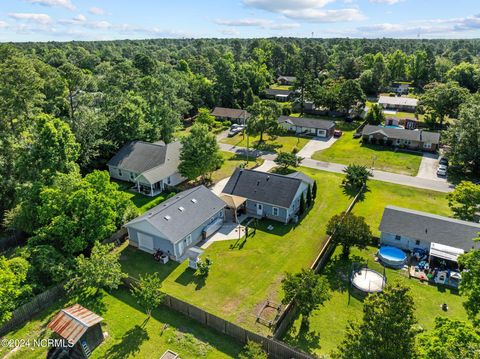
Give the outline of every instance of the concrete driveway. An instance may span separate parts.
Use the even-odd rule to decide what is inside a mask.
[[[420,178],[433,180],[446,182],[446,178],[437,176],[436,174],[439,162],[439,157],[437,154],[427,153],[423,153],[422,159],[417,176],[416,177]]]
[[[314,137],[314,138],[309,141],[298,153],[299,156],[305,158],[311,158],[314,153],[321,150],[324,150],[330,147],[336,142],[337,138],[331,137],[327,139],[325,138]]]

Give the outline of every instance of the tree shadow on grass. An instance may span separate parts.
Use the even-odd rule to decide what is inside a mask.
[[[195,290],[199,290],[205,286],[206,282],[206,277],[197,275],[195,270],[194,270],[190,268],[186,268],[175,280],[175,282],[184,286],[186,286],[190,284],[190,283],[194,283],[196,285]]]
[[[340,254],[334,256],[330,259],[328,264],[323,270],[321,274],[326,278],[329,283],[330,287],[332,291],[337,291],[342,293],[348,290],[350,286],[350,276],[353,269],[353,263],[365,263],[365,259],[361,257],[354,255],[350,254],[350,257],[347,259],[343,258]]]
[[[105,293],[102,289],[97,293],[93,290],[91,291],[84,291],[78,294],[75,298],[77,303],[88,309],[96,314],[101,315],[103,314],[108,310],[104,302]]]
[[[309,330],[308,326],[301,324],[297,334],[297,325],[294,324],[283,339],[285,342],[294,347],[300,348],[310,354],[313,354],[316,350],[321,349],[320,340],[320,333],[312,330]]]
[[[342,190],[343,194],[352,199],[358,194],[359,190],[359,188],[348,186],[346,186],[342,185]],[[366,187],[359,196],[357,201],[360,202],[364,201],[366,194],[366,193],[371,192],[367,185]]]
[[[150,339],[146,330],[143,323],[142,326],[136,325],[132,328],[126,332],[122,338],[121,342],[111,347],[105,354],[102,358],[109,359],[122,359],[130,357],[134,357],[139,352],[141,344],[145,341]]]

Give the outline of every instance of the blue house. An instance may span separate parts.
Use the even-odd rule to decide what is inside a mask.
[[[303,193],[306,199],[309,184],[313,187],[313,180],[309,177],[299,172],[295,172],[289,175],[282,175],[251,170],[237,168],[224,188],[223,193],[245,198],[245,208],[248,215],[257,218],[267,218],[281,222],[288,223],[291,219],[295,217],[300,207],[300,199]]]
[[[184,259],[188,249],[214,233],[222,226],[224,219],[224,210],[226,203],[204,186],[199,186],[192,189],[181,192],[128,223],[124,226],[127,228],[131,245],[149,253],[153,253],[160,250],[174,260],[180,261]]]

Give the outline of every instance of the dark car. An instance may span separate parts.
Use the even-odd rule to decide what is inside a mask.
[[[448,166],[448,159],[446,157],[442,157],[441,159],[440,157],[439,164],[441,165]]]
[[[340,130],[335,130],[333,136],[336,138],[338,138],[342,136],[343,132]]]

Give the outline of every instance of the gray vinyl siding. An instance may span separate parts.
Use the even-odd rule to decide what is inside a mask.
[[[280,207],[265,203],[251,200],[248,199],[246,202],[247,213],[253,216],[258,216],[257,209],[257,204],[259,203],[263,205],[263,210],[262,217],[267,218],[285,223],[288,222],[287,212],[287,208]],[[274,207],[278,209],[278,215],[274,215]]]
[[[199,243],[202,239],[202,233],[205,227],[212,223],[218,218],[224,218],[224,208],[204,222],[191,233],[192,239],[192,243],[187,246],[186,242],[188,235],[180,241],[176,242],[174,246],[175,250],[175,256],[178,258],[182,256],[186,252],[187,248],[194,246]],[[184,241],[184,248],[183,253],[180,253],[180,242]]]
[[[418,247],[428,250],[430,249],[430,242],[424,240],[411,238],[406,236],[400,236],[400,239],[396,239],[396,235],[384,232],[382,232],[380,238],[380,243],[386,245],[392,246],[406,250],[410,251]],[[417,245],[417,240],[420,242]]]
[[[126,170],[117,168],[117,167],[112,166],[108,166],[109,169],[109,173],[110,177],[119,180],[135,183],[135,179],[138,175],[139,174]]]
[[[154,234],[144,232],[131,227],[128,228],[129,240],[135,247],[139,247],[138,234],[140,233],[152,237],[154,245],[154,249],[159,249],[166,253],[174,254],[174,248],[173,244],[169,241],[161,237],[153,235]],[[141,249],[145,251],[145,249]]]
[[[192,237],[192,241],[188,246],[186,242],[188,235],[180,240],[173,243],[169,240],[156,235],[139,230],[130,226],[128,229],[129,239],[132,246],[139,247],[138,233],[141,233],[145,235],[149,236],[153,238],[153,248],[158,249],[175,257],[177,260],[185,253],[186,249],[196,245],[202,240],[202,233],[204,228],[218,218],[224,218],[224,211],[222,208],[221,210],[204,222],[191,233]],[[180,253],[180,242],[184,240],[184,249],[182,253]],[[148,251],[144,249],[140,248],[142,250],[153,253],[153,251]]]

